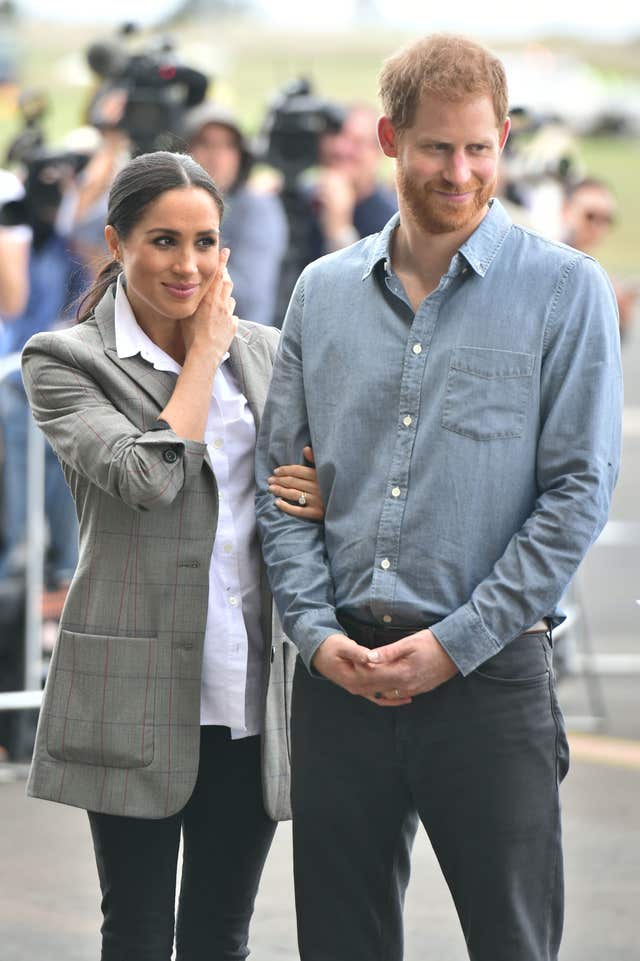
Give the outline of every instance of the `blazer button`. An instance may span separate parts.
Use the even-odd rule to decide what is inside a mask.
[[[163,450],[162,456],[166,463],[175,463],[178,459],[178,455],[176,451],[172,448],[167,448]]]

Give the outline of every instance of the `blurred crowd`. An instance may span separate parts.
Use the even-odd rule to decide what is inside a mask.
[[[114,176],[132,154],[168,146],[192,154],[214,179],[226,198],[221,243],[231,249],[230,266],[238,314],[246,319],[280,327],[294,282],[306,263],[381,229],[397,209],[392,170],[387,166],[377,142],[377,108],[371,103],[331,103],[314,96],[305,82],[295,82],[274,101],[258,137],[251,138],[237,115],[208,95],[195,71],[180,76],[185,93],[176,113],[175,74],[167,77],[173,95],[166,97],[156,75],[160,54],[138,61],[130,57],[116,68],[114,50],[99,48],[93,55],[105,80],[93,98],[81,126],[68,134],[60,148],[52,150],[45,145],[40,122],[43,110],[41,95],[23,95],[24,127],[11,144],[0,177],[0,454],[1,482],[0,545],[0,690],[20,690],[25,576],[28,408],[15,359],[32,333],[74,323],[74,305],[107,258],[103,232],[108,192]],[[517,110],[514,133],[505,155],[498,194],[515,221],[594,255],[616,224],[619,213],[612,188],[583,170],[574,137],[557,123],[540,123]],[[56,618],[76,562],[76,521],[74,508],[57,460],[49,450],[46,459],[45,504],[47,524],[45,616]],[[621,336],[628,335],[638,293],[612,278],[618,298]],[[0,754],[16,755],[9,719],[0,712]]]

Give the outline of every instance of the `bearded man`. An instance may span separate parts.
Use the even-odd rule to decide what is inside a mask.
[[[459,36],[435,35],[418,41],[389,59],[381,70],[379,138],[384,154],[396,159],[399,211],[381,232],[316,262],[303,272],[290,304],[262,424],[258,458],[258,512],[270,580],[287,632],[300,649],[293,694],[292,741],[295,876],[300,949],[302,961],[398,961],[402,956],[402,908],[416,818],[427,831],[452,894],[472,961],[556,961],[562,928],[563,896],[559,785],[568,768],[568,748],[552,672],[551,630],[564,619],[557,605],[581,559],[604,525],[619,464],[621,381],[615,299],[605,274],[592,258],[514,225],[492,193],[509,128],[507,86],[502,64],[484,48]],[[279,513],[273,495],[296,501],[301,492],[279,483],[276,467],[312,442],[326,510],[323,526]]]

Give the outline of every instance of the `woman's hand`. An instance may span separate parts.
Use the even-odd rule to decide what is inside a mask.
[[[231,295],[232,283],[226,270],[229,252],[227,248],[221,252],[218,267],[212,282],[193,314],[180,322],[185,351],[184,362],[171,397],[159,418],[167,421],[179,437],[203,442],[210,405],[214,376],[236,333],[238,320],[234,315],[235,302]]]
[[[275,503],[282,511],[294,516],[308,520],[321,521],[324,517],[324,506],[317,480],[317,474],[314,466],[310,467],[298,465],[285,465],[275,469],[274,475],[268,478],[269,490],[277,496]],[[308,446],[303,449],[304,458],[313,465],[314,461],[312,448]]]
[[[215,359],[217,365],[226,353],[237,331],[238,319],[234,314],[235,301],[231,294],[233,285],[227,269],[230,250],[226,248],[221,251],[217,270],[210,285],[204,294],[194,314],[182,320],[182,330],[186,354],[193,350],[202,351]]]

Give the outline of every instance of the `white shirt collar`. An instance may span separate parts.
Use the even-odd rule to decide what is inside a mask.
[[[116,292],[114,316],[116,351],[120,359],[134,356],[139,354],[157,370],[179,373],[182,369],[180,365],[148,337],[137,322],[123,285],[123,273],[118,276]],[[222,359],[222,364],[229,358],[228,351]]]

